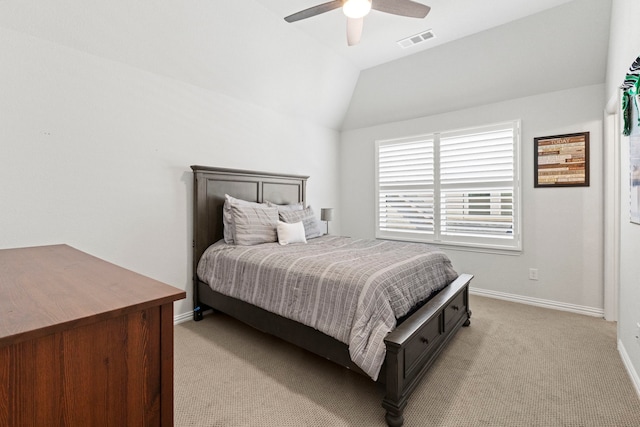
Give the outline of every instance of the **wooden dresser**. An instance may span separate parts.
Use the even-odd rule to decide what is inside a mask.
[[[173,426],[173,301],[185,298],[185,292],[94,257],[65,245],[0,250],[0,426]]]

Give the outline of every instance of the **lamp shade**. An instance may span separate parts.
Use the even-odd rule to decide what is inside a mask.
[[[322,208],[321,211],[321,220],[324,221],[332,221],[333,219],[333,208]]]

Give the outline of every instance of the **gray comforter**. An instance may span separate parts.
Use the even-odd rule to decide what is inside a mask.
[[[302,244],[280,246],[277,242],[251,246],[236,246],[218,242],[207,249],[198,264],[198,277],[216,291],[241,300],[314,328],[348,345],[351,360],[376,381],[385,356],[384,338],[396,325],[396,319],[406,314],[417,304],[458,277],[447,256],[436,248],[425,244],[355,239],[333,236],[323,236]]]

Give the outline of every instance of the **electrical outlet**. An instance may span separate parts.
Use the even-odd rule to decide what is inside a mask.
[[[529,271],[529,279],[532,280],[538,280],[538,269],[536,268],[530,268]]]

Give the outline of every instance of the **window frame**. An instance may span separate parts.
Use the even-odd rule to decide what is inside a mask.
[[[374,171],[375,189],[375,238],[380,239],[421,242],[470,250],[493,251],[512,253],[522,251],[521,212],[520,204],[522,191],[520,173],[521,137],[521,125],[519,119],[461,129],[423,134],[406,137],[376,140],[374,153],[375,161]],[[484,194],[493,190],[493,194],[504,193],[505,186],[499,184],[508,182],[511,190],[512,206],[513,214],[509,217],[513,219],[512,237],[486,236],[467,236],[459,236],[443,234],[441,217],[442,209],[441,204],[444,191],[451,186],[441,184],[440,158],[441,150],[440,143],[442,139],[460,136],[472,135],[507,129],[512,132],[513,139],[512,144],[513,152],[512,161],[513,179],[494,183],[482,182],[470,183],[467,189]],[[380,184],[380,158],[381,146],[390,146],[396,144],[407,144],[433,140],[433,204],[432,208],[433,234],[415,231],[382,230],[381,225],[381,194],[386,190]],[[426,184],[422,186],[416,186],[415,190],[425,192],[431,185]],[[470,207],[471,191],[467,191],[466,207]],[[407,188],[397,190],[406,193],[410,192]],[[508,195],[500,194],[499,198],[504,198]]]

